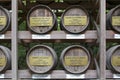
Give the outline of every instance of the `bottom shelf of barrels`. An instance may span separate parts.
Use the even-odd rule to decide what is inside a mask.
[[[18,55],[19,57],[18,62],[19,68],[18,72],[19,78],[24,79],[60,79],[94,79],[98,78],[99,74],[98,65],[97,63],[95,67],[95,63],[91,56],[92,56],[90,51],[85,47],[79,43],[59,43],[33,43],[29,44],[19,44],[18,49]],[[0,77],[0,79],[8,78],[12,78],[12,71],[7,69],[3,71],[5,72],[1,72]],[[59,50],[60,50],[61,50],[60,53]],[[6,60],[9,61],[11,60]],[[59,48],[58,46],[59,44]],[[59,53],[58,55],[58,51]],[[8,58],[7,56],[6,58]],[[2,64],[1,66],[3,66]],[[6,66],[8,66],[7,64]]]
[[[96,78],[96,71],[94,70],[89,70],[91,66],[92,61],[90,53],[86,48],[80,45],[72,45],[68,46],[62,50],[60,54],[57,54],[57,50],[61,49],[60,47],[55,50],[55,47],[54,49],[49,46],[45,45],[41,45],[36,44],[38,45],[32,46],[27,53],[26,58],[27,65],[29,69],[30,73],[28,74],[32,76],[26,76],[26,77],[34,79],[79,79],[92,78]],[[54,44],[54,47],[58,46],[58,44]],[[64,44],[65,47],[67,44],[66,42],[66,45]]]
[[[97,31],[93,30],[94,31],[86,31],[85,33],[77,35],[71,34],[67,34],[63,31],[53,31],[52,33],[43,35],[33,34],[32,34],[28,31],[20,31],[18,32],[19,38],[20,39],[18,45],[18,72],[19,78],[24,79],[67,79],[94,79],[98,78],[99,74],[99,66],[97,63],[97,61],[94,61],[94,58],[93,53],[97,53],[98,50],[95,50],[95,52],[92,52],[92,49],[87,49],[91,47],[85,42],[90,42],[90,44],[95,42],[97,37]],[[6,79],[11,79],[12,77],[12,71],[10,67],[8,68],[8,64],[9,66],[11,65],[10,61],[11,62],[10,52],[8,50],[0,48],[1,52],[0,51],[1,56],[3,53],[5,57],[1,57],[0,60],[0,69],[2,69],[2,71],[0,71],[0,78],[1,80]],[[10,35],[6,35],[10,33],[6,33],[5,35],[5,39],[8,39],[12,36]],[[5,54],[6,53],[1,51],[6,51],[10,53]],[[42,43],[45,42],[48,41],[48,43]],[[74,43],[69,43],[72,41]],[[65,42],[67,43],[62,43]]]

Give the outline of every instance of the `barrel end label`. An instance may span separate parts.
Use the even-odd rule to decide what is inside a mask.
[[[85,26],[87,23],[87,16],[64,16],[64,25],[67,26]]]
[[[48,66],[52,65],[52,57],[50,56],[30,56],[29,59],[30,65],[35,66]]]
[[[5,26],[6,24],[6,20],[7,22],[6,17],[7,16],[0,16],[0,26]]]
[[[5,66],[6,62],[6,60],[5,56],[1,56],[3,57],[0,57],[0,67]]]
[[[31,27],[40,26],[44,27],[45,26],[52,26],[53,24],[53,18],[51,17],[30,17],[30,25]]]
[[[112,19],[112,25],[115,26],[120,26],[120,16],[113,16]]]
[[[115,66],[120,66],[120,56],[112,56],[112,65]]]
[[[86,56],[66,56],[65,59],[65,65],[68,66],[86,66],[88,63],[88,57]]]

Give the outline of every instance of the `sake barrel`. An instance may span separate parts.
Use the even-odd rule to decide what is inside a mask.
[[[69,4],[77,4],[81,2],[81,0],[62,0],[65,2]]]
[[[78,74],[76,73],[81,73],[85,72],[88,68],[90,64],[91,60],[90,54],[88,50],[84,47],[79,45],[73,45],[71,46],[70,46],[66,48],[63,50],[61,55],[60,60],[65,70],[71,73]]]
[[[1,6],[0,7],[0,33],[2,33],[6,31],[10,25],[10,16],[9,11]]]
[[[66,9],[64,13],[62,14],[61,19],[61,29],[65,30],[70,33],[80,33],[86,30],[89,24],[89,15],[87,11],[82,7],[78,5],[74,5],[76,6],[72,6]]]
[[[11,65],[11,53],[10,49],[6,48],[8,47],[0,46],[0,73],[4,72],[8,69],[10,69]]]
[[[49,4],[55,1],[53,0],[35,0],[38,2],[44,4]]]
[[[56,25],[57,25],[57,21],[56,16],[48,6],[44,5],[36,5],[38,6],[33,6],[35,7],[31,8],[27,15],[27,24],[30,30],[36,33],[41,34],[47,33],[54,29],[55,29]]]
[[[111,27],[112,29],[118,32],[120,32],[120,5],[118,5],[118,6],[110,10],[107,14],[107,27]]]
[[[27,64],[30,70],[35,73],[42,73],[40,74],[45,73],[46,73],[50,71],[56,66],[57,62],[57,56],[54,50],[51,48],[45,45],[37,45],[33,47],[28,51],[26,58]]]
[[[120,73],[120,45],[115,45],[117,46],[114,46],[107,50],[107,61],[106,59],[107,64],[107,68],[113,71],[113,72],[117,72]]]

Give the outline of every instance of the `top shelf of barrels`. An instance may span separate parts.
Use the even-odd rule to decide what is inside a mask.
[[[96,19],[98,12],[97,13],[94,9],[94,7],[99,8],[97,7],[99,6],[94,4],[94,6],[90,5],[85,6],[86,4],[91,3],[89,0],[74,0],[68,1],[70,0],[63,0],[66,2],[55,2],[55,0],[36,0],[36,2],[28,4],[27,5],[27,0],[25,5],[21,4],[21,0],[17,0],[19,1],[19,7],[23,7],[20,9],[25,9],[21,12],[19,12],[19,16],[20,18],[18,24],[19,22],[19,26],[24,21],[26,21],[27,25],[27,29],[25,24],[24,28],[25,26],[24,30],[19,29],[19,38],[22,39],[41,39],[41,35],[45,36],[44,37],[43,39],[48,39],[48,38],[52,40],[55,39],[72,39],[70,38],[77,39],[92,39],[96,40],[99,35],[99,30],[97,30],[94,24],[92,24],[94,20],[91,19],[91,15],[93,17],[98,25],[99,27],[99,23],[97,23]],[[114,13],[111,13],[114,11],[109,11],[107,15],[107,24],[108,30],[111,29],[108,27],[112,27],[116,32],[112,31],[108,31],[107,32],[107,39],[120,39],[120,35],[117,35],[117,31],[118,33],[119,32],[119,28],[120,27],[116,26],[115,27],[111,24],[112,16],[115,18],[114,20],[116,24],[116,20],[115,16],[119,16],[119,6],[115,7],[120,1],[120,0],[114,0],[114,3],[113,0],[109,0],[107,1],[108,7],[111,3],[115,4]],[[11,35],[7,35],[11,32],[4,32],[8,29],[9,31],[10,21],[10,16],[11,12],[8,11],[4,8],[3,7],[7,5],[4,5],[4,6],[0,8],[1,10],[1,17],[0,18],[4,20],[0,21],[1,27],[0,29],[1,33],[5,33],[5,39],[10,39],[11,37]],[[2,6],[2,2],[8,2],[12,0],[0,0]],[[88,8],[85,8],[90,6],[92,6],[93,7],[89,10]],[[71,5],[71,3],[69,2],[71,2],[76,5]],[[27,35],[23,35],[22,33],[29,34]],[[77,34],[77,35],[69,35],[70,34]],[[78,5],[84,3],[85,5]],[[91,12],[93,8],[93,10],[95,11]],[[50,35],[45,35],[45,34],[49,34]],[[93,0],[93,2],[97,2],[95,1]],[[75,2],[79,2],[79,4],[77,3]],[[84,2],[87,1],[88,3]],[[83,35],[78,35],[79,34],[81,34]],[[21,28],[21,27],[22,26],[18,27]],[[30,32],[27,31],[29,30]],[[73,3],[74,1],[75,3]],[[110,9],[112,9],[111,7]],[[40,35],[38,35],[39,33]],[[49,2],[51,3],[48,3]],[[32,5],[33,4],[35,5]],[[69,8],[66,8],[67,7]],[[58,35],[60,36],[57,36]],[[36,37],[38,38],[35,38]]]

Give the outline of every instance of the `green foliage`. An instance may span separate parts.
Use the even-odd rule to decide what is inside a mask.
[[[20,45],[18,47],[18,65],[20,69],[24,69],[27,68],[26,61],[26,50],[24,46]]]
[[[26,30],[26,21],[23,21],[19,26],[19,30]]]

